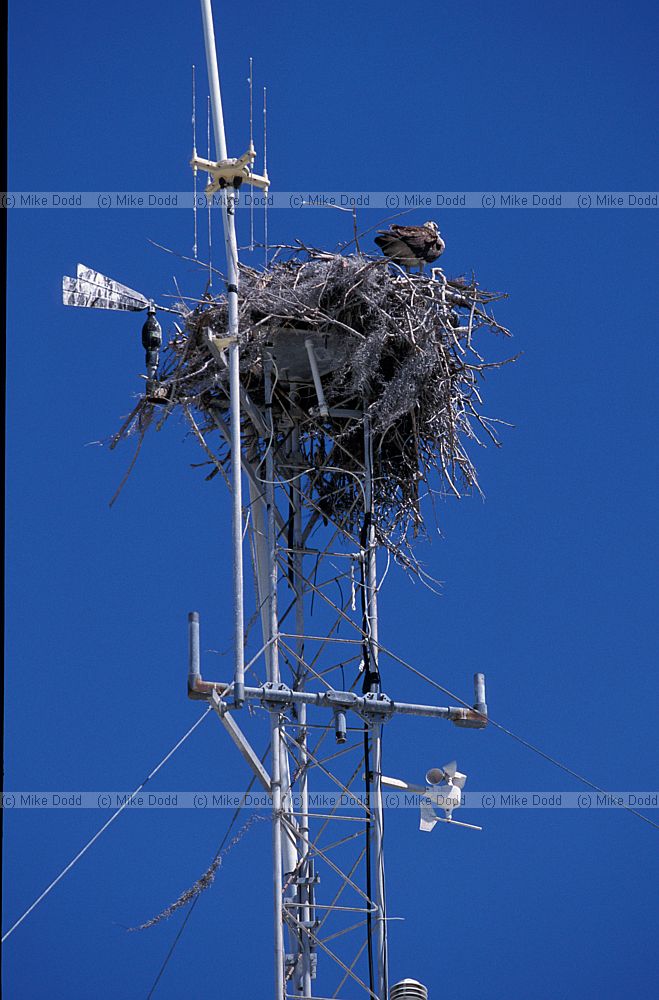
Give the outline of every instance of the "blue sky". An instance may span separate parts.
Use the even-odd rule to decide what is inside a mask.
[[[382,637],[404,657],[466,697],[473,670],[485,670],[492,716],[608,789],[656,789],[656,495],[653,337],[656,331],[656,226],[651,210],[590,211],[448,210],[436,215],[447,244],[446,272],[476,271],[482,285],[511,293],[499,312],[522,359],[486,380],[488,411],[516,425],[504,433],[504,446],[477,455],[486,500],[447,501],[439,508],[442,533],[421,554],[445,588],[439,599],[392,572],[382,596]],[[229,504],[223,486],[189,467],[201,458],[180,422],[149,438],[119,502],[107,508],[133,452],[87,446],[114,433],[141,383],[140,317],[67,310],[60,304],[60,280],[80,260],[156,297],[172,292],[172,274],[194,295],[204,288],[195,269],[151,247],[148,238],[189,254],[193,221],[188,211],[22,210],[9,214],[7,593],[5,780],[8,789],[129,789],[137,785],[201,711],[185,698],[186,613],[201,610],[205,645],[224,650],[230,640]],[[656,188],[654,6],[649,3],[466,4],[282,3],[275,12],[258,0],[245,12],[215,3],[230,149],[243,149],[247,138],[247,58],[269,90],[269,169],[280,190],[646,191]],[[391,980],[411,975],[461,1000],[522,996],[542,999],[649,994],[656,979],[656,830],[622,811],[504,811],[464,815],[486,827],[482,834],[420,836],[411,812],[387,816],[389,910],[406,920],[391,925]],[[200,96],[206,93],[199,5],[149,1],[101,8],[82,3],[10,8],[10,189],[26,191],[190,190],[190,63],[197,62]],[[7,998],[145,998],[179,925],[180,917],[138,936],[122,929],[156,914],[205,869],[224,833],[228,813],[134,811],[121,818],[4,945],[4,987]],[[261,823],[237,846],[197,907],[155,997],[267,997],[271,972],[269,830]],[[403,719],[387,728],[386,766],[408,776],[456,756],[475,790],[577,790],[575,782],[499,732],[471,733]],[[19,915],[101,824],[106,812],[17,810],[4,814],[4,929]],[[214,719],[208,719],[157,778],[158,789],[244,788],[248,775]],[[350,235],[350,219],[337,211],[272,210],[270,237],[331,247]],[[432,701],[429,688],[392,668],[384,684],[393,697]],[[375,224],[385,210],[361,213],[362,228]]]

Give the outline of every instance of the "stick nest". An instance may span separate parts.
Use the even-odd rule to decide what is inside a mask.
[[[283,248],[265,270],[240,267],[239,329],[241,381],[270,431],[258,433],[251,418],[243,413],[243,449],[261,478],[265,448],[274,447],[276,468],[281,480],[294,479],[319,514],[353,534],[360,526],[364,500],[359,479],[364,467],[363,412],[369,413],[375,458],[374,504],[378,540],[398,556],[425,523],[420,500],[439,491],[459,495],[479,488],[476,470],[468,453],[469,444],[499,443],[495,425],[503,423],[484,414],[480,389],[485,371],[516,359],[485,361],[478,350],[485,334],[511,335],[493,316],[490,304],[506,296],[483,290],[473,278],[448,279],[438,268],[428,275],[409,275],[383,258],[334,254],[300,248]],[[226,295],[196,303],[167,346],[160,383],[148,391],[114,441],[136,430],[144,431],[157,410],[162,421],[176,408],[182,409],[213,467],[211,475],[228,470],[228,370],[222,355],[229,317]],[[323,390],[329,410],[352,411],[352,416],[322,416],[309,367],[300,382],[282,365],[281,338],[299,337],[298,361],[305,358],[303,343],[309,337],[322,356],[323,347],[335,357],[333,370],[322,373]],[[264,393],[264,363],[274,356],[272,427]],[[210,445],[206,435],[219,428],[224,434],[214,434]],[[292,433],[294,424],[300,430],[298,443]]]

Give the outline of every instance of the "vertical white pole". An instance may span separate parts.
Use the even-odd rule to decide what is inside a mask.
[[[228,331],[232,339],[229,349],[232,493],[232,536],[234,571],[234,700],[237,706],[244,704],[244,646],[242,505],[239,360],[238,329],[238,256],[235,226],[235,192],[228,188],[223,194],[222,210],[227,266]],[[227,159],[227,150],[212,12],[211,0],[201,0],[201,5],[216,151],[219,159]]]
[[[278,709],[271,712],[272,789],[274,926],[274,950],[275,1000],[284,1000],[285,993],[284,966],[283,904],[282,827],[281,820],[283,807],[282,786],[282,757],[285,750],[281,730],[282,721]],[[268,356],[264,361],[265,400],[270,434],[265,461],[265,488],[268,540],[268,608],[271,667],[271,680],[276,685],[280,679],[278,650],[277,561],[276,557],[277,529],[275,514],[274,456],[274,426],[272,408],[273,387],[272,382],[272,361]]]
[[[292,490],[294,507],[293,518],[293,547],[296,551],[292,557],[295,604],[295,619],[297,666],[302,678],[305,647],[303,636],[305,624],[304,605],[303,554],[299,551],[302,547],[302,507],[300,497]],[[308,864],[309,854],[309,790],[307,766],[309,758],[307,752],[307,704],[300,704],[298,710],[298,741],[302,771],[300,778],[300,813],[299,828],[301,837],[299,850],[301,861],[300,870],[305,879],[309,876]],[[310,938],[306,933],[302,935],[302,967],[299,988],[301,997],[308,998],[312,996],[311,961]],[[296,423],[291,434],[291,458],[293,464],[299,457],[299,427]],[[301,908],[301,921],[308,927],[314,918],[311,906],[307,904]],[[301,886],[302,902],[309,903],[312,890],[310,884],[306,883]],[[290,395],[294,404],[298,401],[297,390]],[[304,689],[304,678],[297,687]]]
[[[279,710],[272,710],[271,717],[271,778],[273,819],[272,834],[273,860],[274,944],[274,967],[275,985],[274,994],[275,1000],[284,1000],[285,994],[284,967],[284,948],[282,910],[282,832],[281,823],[282,805],[281,782],[281,749],[282,745]]]
[[[382,1000],[388,999],[387,943],[383,843],[383,807],[381,777],[382,773],[380,724],[371,726],[371,768],[372,774],[370,810],[372,815],[371,830],[371,848],[375,878],[375,896],[377,935],[377,967],[378,997]],[[379,662],[378,649],[377,575],[375,526],[373,519],[373,447],[370,418],[365,412],[364,422],[365,468],[365,504],[369,519],[367,539],[367,624],[369,639],[371,666]]]
[[[201,0],[202,15],[206,55],[216,148],[218,159],[222,160],[227,158],[227,150],[219,76],[212,11],[211,0]]]

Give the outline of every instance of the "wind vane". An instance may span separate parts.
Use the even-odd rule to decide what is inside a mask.
[[[426,783],[423,787],[399,779],[382,776],[382,784],[402,791],[420,795],[420,824],[419,829],[423,832],[431,832],[439,821],[471,829],[482,830],[482,827],[454,820],[452,814],[462,803],[462,792],[468,776],[457,770],[457,762],[453,761],[441,767],[431,768],[426,775]],[[445,810],[445,817],[436,816],[435,807]]]

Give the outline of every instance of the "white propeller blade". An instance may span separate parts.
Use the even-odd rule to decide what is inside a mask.
[[[141,311],[149,307],[149,300],[140,293],[82,264],[78,264],[76,278],[64,277],[62,282],[63,304],[72,306],[127,311]]]
[[[392,778],[383,775],[381,778],[381,784],[390,787],[397,788],[401,790],[422,794],[426,792],[425,786],[420,786],[408,783],[400,779]]]
[[[439,819],[434,812],[433,807],[425,800],[421,802],[420,811],[420,824],[419,829],[424,832],[431,832]]]

